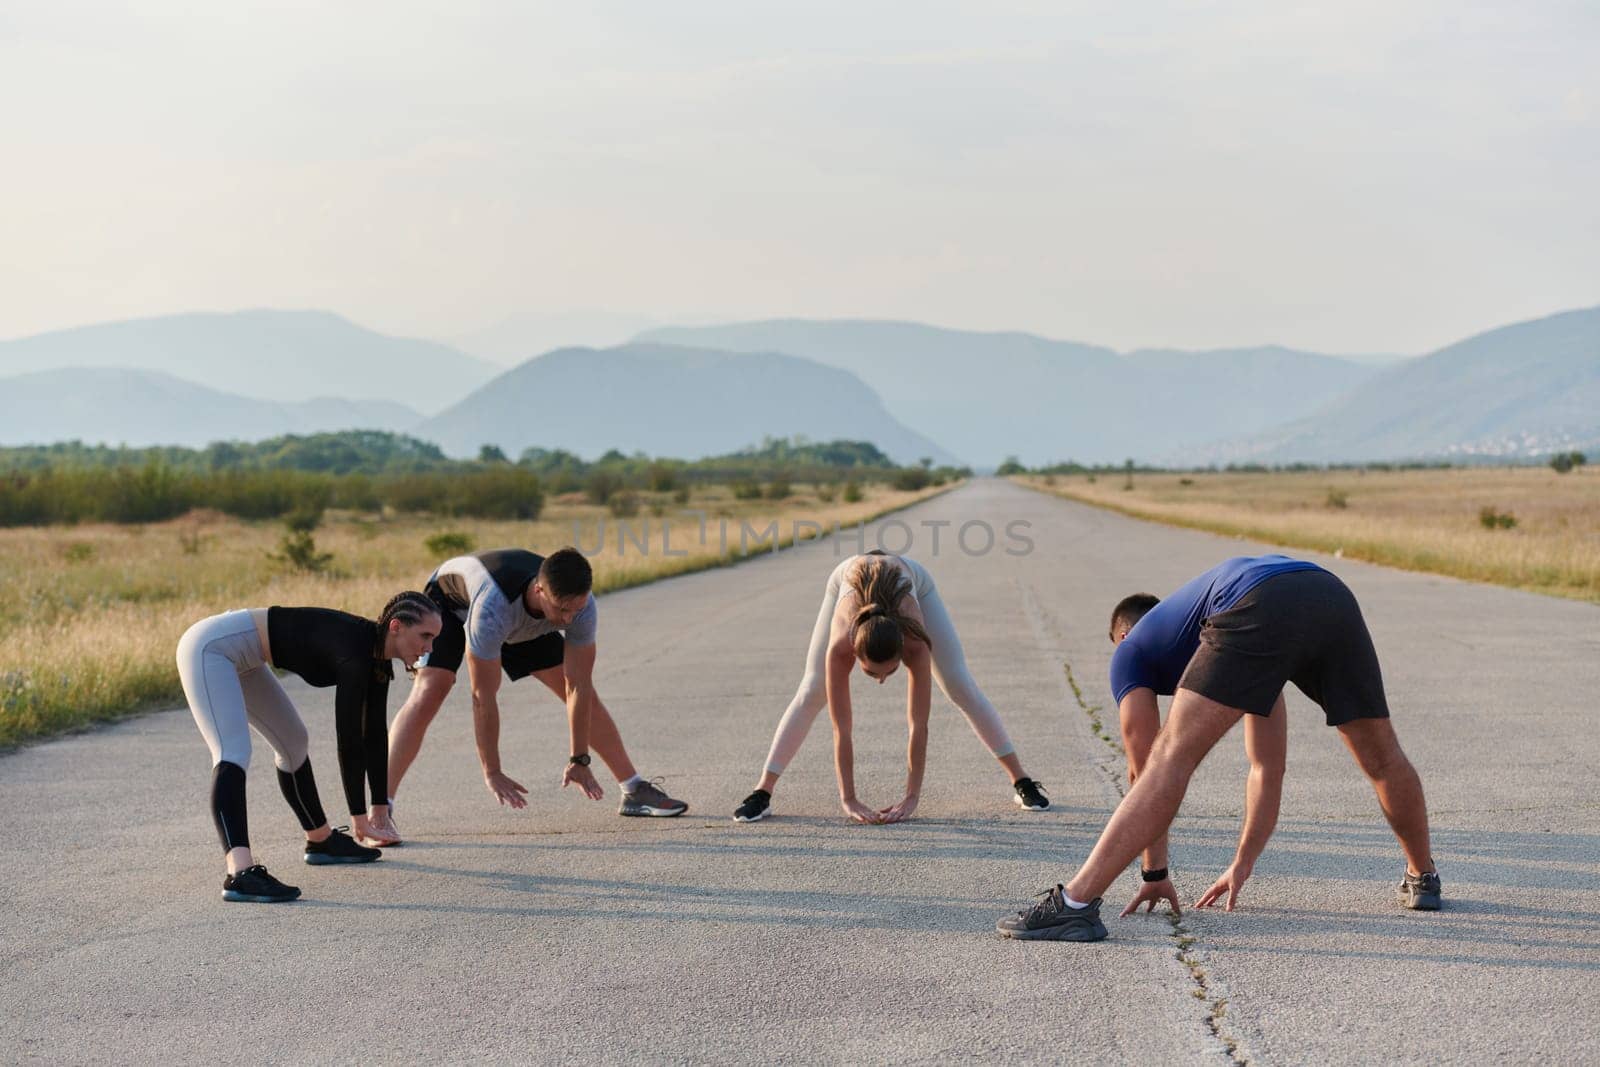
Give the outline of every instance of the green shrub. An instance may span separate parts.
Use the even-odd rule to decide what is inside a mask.
[[[1009,454],[996,471],[997,476],[1003,477],[1027,473],[1027,468],[1021,464],[1017,456]]]
[[[1487,529],[1511,529],[1516,527],[1517,521],[1513,514],[1509,512],[1500,512],[1493,506],[1484,506],[1480,511],[1479,516],[1480,524]]]
[[[853,478],[844,485],[842,500],[846,503],[859,503],[863,498],[863,493],[860,485]]]
[[[735,481],[732,487],[735,498],[741,500],[751,500],[760,499],[763,494],[762,486],[753,479],[746,478]]]
[[[640,509],[640,496],[632,490],[623,490],[610,496],[607,506],[611,516],[618,518],[631,518],[637,515]]]
[[[317,549],[312,532],[308,530],[292,530],[280,540],[279,553],[269,554],[269,558],[289,566],[293,569],[313,573],[325,571],[333,558],[332,553],[321,553]]]
[[[837,490],[835,486],[827,484],[819,483],[816,488],[815,492],[818,500],[824,503],[831,503],[837,498]]]
[[[1327,508],[1342,510],[1348,508],[1348,499],[1347,494],[1337,489],[1330,489],[1327,494],[1325,504]]]
[[[622,489],[623,483],[621,476],[610,470],[599,469],[590,473],[585,483],[585,492],[591,502],[596,505],[606,505],[612,496]]]
[[[788,480],[780,476],[774,479],[768,486],[765,494],[767,499],[777,501],[783,500],[791,495],[791,486]]]
[[[918,491],[928,486],[931,481],[931,476],[927,469],[919,467],[902,468],[896,472],[891,481],[892,487],[899,491]]]
[[[1576,467],[1585,465],[1587,458],[1584,453],[1576,451],[1554,454],[1548,464],[1558,473],[1568,473]]]
[[[475,547],[475,539],[465,532],[459,531],[445,531],[427,537],[423,544],[432,556],[442,559],[465,555],[473,551]]]
[[[95,546],[87,542],[76,541],[63,546],[62,554],[65,560],[70,563],[77,563],[86,562],[93,559],[95,554]]]
[[[685,482],[677,487],[673,493],[673,498],[674,502],[680,505],[685,505],[690,501],[691,495],[690,486]]]

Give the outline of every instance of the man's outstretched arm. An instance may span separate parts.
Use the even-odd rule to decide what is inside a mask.
[[[1269,716],[1245,715],[1246,750],[1251,766],[1247,782],[1246,808],[1243,827],[1233,863],[1196,902],[1197,907],[1210,906],[1227,894],[1226,910],[1233,910],[1243,884],[1251,876],[1255,864],[1275,829],[1280,810],[1287,744],[1287,714],[1284,698],[1280,692]]]

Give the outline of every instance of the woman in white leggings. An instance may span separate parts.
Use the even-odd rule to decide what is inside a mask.
[[[273,747],[280,789],[305,833],[304,859],[307,864],[361,863],[379,859],[381,852],[327,825],[309,760],[307,728],[272,671],[274,667],[296,673],[314,687],[335,687],[335,726],[341,777],[357,837],[376,845],[396,843],[387,825],[387,694],[394,657],[409,666],[428,651],[442,624],[437,607],[422,593],[406,592],[392,598],[376,621],[329,609],[272,607],[234,611],[201,620],[189,628],[179,642],[176,656],[181,682],[196,723],[210,749],[213,765],[211,810],[228,869],[223,888],[223,900],[266,903],[296,899],[300,891],[277,880],[254,860],[249,843],[245,782],[251,754],[251,726]],[[370,816],[365,794],[370,784],[373,803]]]
[[[759,784],[734,813],[736,821],[753,822],[770,815],[771,793],[825,703],[834,724],[836,767],[844,813],[860,823],[892,823],[909,817],[917,807],[924,772],[931,691],[930,677],[965,716],[979,738],[1002,765],[1014,787],[1014,802],[1028,810],[1044,810],[1050,804],[1039,784],[1027,776],[997,712],[972,679],[951,619],[926,568],[912,559],[875,552],[845,560],[830,575],[813,633],[800,686],[779,724]],[[854,786],[849,677],[854,665],[881,684],[904,662],[908,673],[909,767],[905,799],[886,809],[873,809],[859,802]]]

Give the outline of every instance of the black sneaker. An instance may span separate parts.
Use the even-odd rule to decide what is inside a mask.
[[[1025,810],[1034,811],[1040,811],[1048,809],[1050,802],[1042,785],[1034,780],[1024,777],[1014,783],[1015,792],[1014,801]]]
[[[331,831],[328,838],[320,842],[305,841],[304,862],[309,865],[364,863],[375,861],[381,857],[381,850],[361,845],[347,834],[348,827],[339,827]]]
[[[1066,902],[1063,887],[1059,884],[1040,895],[1043,899],[1028,909],[998,921],[995,927],[1002,936],[1015,939],[1089,942],[1105,939],[1108,933],[1099,916],[1101,900],[1097,898],[1081,909],[1069,907]]]
[[[222,895],[223,901],[268,903],[292,901],[302,895],[299,888],[285,885],[268,873],[264,866],[257,864],[225,877]]]
[[[624,792],[619,810],[619,815],[631,816],[672,817],[682,814],[689,807],[686,803],[670,797],[651,780],[639,783],[634,792]]]
[[[1429,872],[1418,875],[1406,874],[1400,886],[1400,901],[1404,907],[1414,910],[1436,911],[1440,910],[1442,901],[1442,882],[1437,872]]]
[[[746,797],[735,811],[733,817],[735,821],[744,822],[750,822],[759,821],[771,814],[770,808],[771,794],[766,790],[756,789]]]

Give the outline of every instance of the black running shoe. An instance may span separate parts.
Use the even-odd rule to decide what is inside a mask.
[[[1002,936],[1015,939],[1089,942],[1104,939],[1109,935],[1099,916],[1101,900],[1097,898],[1081,909],[1067,906],[1063,887],[1058,884],[1040,895],[1040,902],[1012,917],[1002,918],[995,926]]]
[[[1439,911],[1442,903],[1442,884],[1439,876],[1435,871],[1418,875],[1406,874],[1400,886],[1400,901],[1404,907],[1414,910]]]
[[[304,852],[304,862],[309,865],[364,863],[375,861],[381,857],[381,850],[360,845],[347,833],[348,827],[339,827],[331,831],[328,838],[320,842],[306,841]]]
[[[770,808],[771,794],[767,790],[757,789],[746,797],[735,811],[733,817],[735,821],[744,822],[750,822],[759,821],[771,814]]]
[[[1034,780],[1024,777],[1014,783],[1015,792],[1014,801],[1025,810],[1034,811],[1040,811],[1048,809],[1050,802],[1042,785]]]
[[[299,888],[285,885],[268,873],[264,866],[257,864],[225,877],[222,895],[223,901],[268,903],[292,901],[302,895]]]

